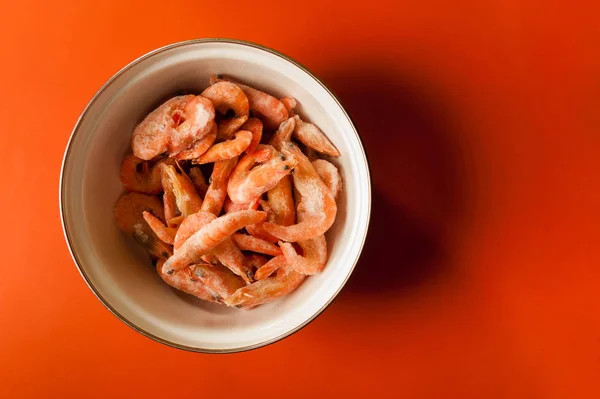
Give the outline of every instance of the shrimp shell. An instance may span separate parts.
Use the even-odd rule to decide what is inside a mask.
[[[149,212],[144,210],[143,215],[144,219],[157,236],[160,239],[164,242],[173,246],[175,237],[178,228],[170,228],[165,226],[162,221]]]
[[[217,136],[218,129],[217,124],[213,122],[212,127],[207,135],[201,139],[197,141],[188,149],[183,150],[174,156],[179,160],[192,160],[199,157],[205,153],[213,144]]]
[[[232,307],[248,309],[272,301],[293,291],[302,283],[306,276],[291,270],[286,272],[279,274],[275,277],[270,277],[263,280],[257,281],[245,287],[240,288],[232,295],[225,299],[225,304]]]
[[[284,241],[291,242],[305,241],[323,234],[330,228],[335,219],[337,208],[333,195],[321,179],[309,159],[293,143],[289,142],[281,148],[285,155],[295,160],[296,168],[293,175],[294,187],[301,196],[297,208],[299,223],[289,226],[283,226],[268,222],[264,223],[264,229],[270,234]],[[302,213],[302,219],[299,218]]]
[[[193,161],[197,164],[213,163],[218,161],[230,159],[238,156],[246,150],[253,140],[253,135],[250,131],[244,130],[240,130],[235,133],[235,139],[229,140],[213,145],[211,148],[198,158]]]
[[[182,170],[180,175],[176,171],[174,165],[162,166],[162,178],[163,186],[166,192],[168,191],[173,193],[175,197],[175,202],[177,207],[183,216],[185,217],[200,210],[202,205],[202,200],[196,191],[194,186],[190,179]]]
[[[169,154],[173,156],[184,150],[189,148],[208,134],[209,134],[214,125],[215,111],[213,104],[210,100],[201,96],[193,96],[185,105],[180,112],[181,123],[172,131],[168,149]]]
[[[302,121],[301,119],[296,116],[296,125],[294,131],[294,136],[305,145],[321,153],[335,157],[339,157],[341,154],[330,141],[316,125]]]
[[[235,113],[234,117],[224,121],[219,124],[219,128],[218,137],[227,139],[245,123],[249,115],[249,100],[243,91],[236,85],[225,81],[221,81],[213,84],[203,91],[200,95],[211,100],[218,112],[224,115],[230,108]]]
[[[194,276],[190,268],[186,268],[170,275],[162,272],[162,268],[165,262],[165,258],[162,258],[157,261],[156,269],[161,279],[171,286],[181,291],[207,301],[218,303],[222,303],[222,297],[207,287]]]
[[[337,168],[331,163],[325,160],[319,159],[312,162],[312,164],[320,177],[332,194],[335,200],[337,200],[342,190],[342,179],[340,174]]]
[[[257,118],[251,117],[240,127],[240,130],[246,130],[252,132],[252,139],[250,145],[246,149],[246,153],[250,153],[254,152],[257,146],[259,145],[262,138],[263,125],[261,121]]]
[[[191,264],[198,260],[201,256],[206,254],[232,234],[238,230],[250,224],[258,223],[265,220],[266,213],[259,211],[245,210],[227,214],[212,221],[207,224],[185,241],[175,254],[168,259],[163,268],[165,272],[170,274]]]
[[[245,282],[226,268],[220,265],[195,264],[190,267],[194,276],[213,292],[217,293],[220,297],[225,298],[229,297],[237,290],[245,286]]]
[[[166,152],[169,148],[172,136],[175,132],[175,124],[174,115],[178,115],[186,104],[195,96],[192,95],[184,95],[171,98],[151,112],[136,126],[132,135],[132,140],[131,144],[134,155],[143,160],[150,160],[157,156]]]
[[[290,173],[295,164],[290,160],[274,160],[274,162],[265,163],[251,170],[255,163],[263,161],[274,151],[273,147],[263,145],[259,145],[256,151],[251,154],[245,154],[232,172],[227,187],[227,192],[231,200],[235,203],[242,204],[251,202],[275,186],[282,178]]]
[[[282,250],[277,246],[267,241],[249,235],[238,233],[234,233],[231,237],[233,241],[241,250],[246,251],[251,251],[268,255],[277,256],[282,254]]]
[[[297,253],[292,244],[280,242],[279,245],[282,251],[286,261],[290,267],[300,273],[308,275],[312,275],[322,270],[326,264],[327,258],[327,244],[324,234],[306,241],[301,241],[297,243],[301,248],[303,252],[302,256]]]

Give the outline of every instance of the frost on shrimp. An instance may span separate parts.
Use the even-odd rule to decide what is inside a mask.
[[[332,156],[337,157],[341,155],[340,153],[325,135],[316,125],[302,121],[297,115],[296,118],[296,125],[294,131],[294,136],[305,145],[321,153]]]
[[[283,103],[275,97],[246,85],[237,82],[233,82],[242,90],[248,99],[250,111],[261,118],[266,128],[272,130],[276,129],[282,122],[289,118],[289,114],[287,109]],[[230,82],[231,80],[220,75],[213,75],[211,78],[211,82],[213,86],[223,82]]]
[[[158,273],[162,280],[171,286],[181,291],[207,301],[218,303],[222,303],[223,298],[216,292],[210,289],[193,274],[191,268],[186,268],[170,275],[162,272],[162,268],[165,262],[164,257],[158,260],[156,267]]]
[[[280,242],[279,244],[288,265],[298,272],[307,275],[312,275],[322,270],[326,264],[327,258],[327,244],[324,234],[308,240],[298,242],[298,245],[302,248],[303,255],[299,255],[290,243],[284,243]]]
[[[207,287],[212,291],[216,293],[222,298],[226,298],[232,295],[237,290],[245,286],[244,281],[223,266],[219,265],[196,264],[190,267],[194,276]]]
[[[176,121],[174,119],[174,115],[178,115],[189,100],[194,97],[193,94],[171,98],[151,112],[135,127],[132,137],[132,147],[134,155],[143,160],[149,160],[159,155],[164,153],[168,150],[172,135],[174,134]]]
[[[244,152],[252,142],[253,136],[251,132],[244,130],[240,130],[235,133],[235,137],[234,139],[219,143],[214,145],[207,151],[195,160],[194,163],[198,164],[213,163],[218,161],[230,159],[238,156]]]
[[[224,115],[231,109],[234,113],[234,117],[219,122],[219,127],[218,138],[227,139],[245,123],[249,115],[249,102],[245,93],[236,85],[229,82],[222,81],[213,84],[203,91],[200,95],[211,100],[218,112]]]
[[[291,173],[294,164],[291,160],[277,159],[273,159],[272,162],[266,162],[272,158],[276,153],[273,147],[265,145],[259,145],[255,152],[246,155],[241,159],[232,172],[227,187],[227,192],[230,198],[234,203],[243,204],[251,202],[272,188],[285,176]],[[263,164],[252,169],[255,163],[263,163]]]
[[[331,163],[326,160],[318,159],[312,162],[314,167],[321,179],[329,189],[333,196],[336,202],[342,190],[342,179],[340,174],[337,168]]]
[[[175,155],[184,150],[192,146],[198,141],[202,139],[210,132],[214,125],[215,111],[213,104],[210,100],[201,96],[193,96],[178,113],[177,125],[171,135],[168,151],[171,156]]]
[[[236,231],[250,224],[258,223],[264,221],[266,217],[266,213],[259,211],[245,210],[227,214],[216,219],[208,223],[186,240],[176,253],[168,259],[163,268],[165,273],[172,273],[197,261],[203,255],[205,255]]]
[[[278,272],[276,277],[270,277],[253,283],[245,287],[239,289],[232,295],[225,299],[225,304],[232,307],[248,309],[274,300],[288,294],[296,289],[302,282],[306,276],[293,270],[282,269]]]
[[[272,235],[284,241],[295,242],[308,240],[324,234],[334,222],[337,211],[337,207],[333,195],[321,179],[309,159],[292,143],[290,142],[283,146],[282,151],[285,155],[295,160],[296,166],[293,176],[294,185],[301,197],[297,207],[298,216],[303,215],[302,219],[299,223],[289,226],[283,226],[268,222],[264,222],[264,229]]]

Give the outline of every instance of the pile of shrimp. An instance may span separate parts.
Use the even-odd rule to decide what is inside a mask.
[[[172,287],[204,300],[238,308],[248,309],[272,301],[293,291],[309,276],[320,272],[326,266],[328,251],[325,234],[334,222],[337,212],[336,201],[342,191],[342,180],[338,169],[325,158],[341,156],[336,148],[316,125],[302,120],[295,112],[297,101],[291,97],[278,98],[220,75],[212,75],[208,88],[198,95],[182,95],[173,97],[148,114],[132,133],[132,153],[124,158],[121,169],[121,180],[126,191],[114,206],[114,218],[119,229],[147,250],[161,279]]]

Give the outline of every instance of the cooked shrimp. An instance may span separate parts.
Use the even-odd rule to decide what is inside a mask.
[[[132,137],[132,147],[134,155],[144,160],[150,160],[159,155],[167,152],[176,128],[176,123],[180,119],[181,113],[186,104],[194,97],[193,94],[171,98],[147,115],[144,120],[135,127]]]
[[[299,241],[298,244],[301,248],[303,252],[303,255],[298,255],[292,244],[281,242],[279,244],[288,265],[298,272],[307,275],[312,275],[322,270],[326,263],[327,259],[327,244],[324,234],[306,241]]]
[[[231,237],[233,241],[237,246],[240,249],[244,251],[251,251],[268,255],[277,256],[282,254],[281,249],[277,246],[267,241],[249,235],[238,233],[234,233]]]
[[[175,197],[175,202],[177,207],[183,216],[185,217],[200,210],[202,205],[202,200],[196,191],[192,182],[182,170],[180,175],[176,171],[174,165],[162,166],[162,181],[165,192],[169,191],[173,193]]]
[[[223,266],[219,265],[195,264],[190,267],[194,276],[213,292],[217,293],[220,297],[225,298],[229,297],[237,290],[245,286],[244,281]]]
[[[124,187],[128,191],[132,191],[150,194],[160,194],[163,190],[161,179],[161,170],[160,165],[164,163],[164,160],[159,161],[152,166],[149,161],[145,161],[132,154],[125,157],[122,163],[120,174],[121,181]]]
[[[199,211],[186,217],[181,223],[178,229],[174,238],[174,248],[176,252],[184,244],[186,240],[199,230],[204,226],[212,221],[217,218],[213,214],[206,212]]]
[[[218,260],[221,263],[235,274],[243,278],[246,283],[251,283],[253,276],[252,270],[247,265],[243,254],[240,249],[233,241],[231,237],[227,237],[211,251]]]
[[[227,193],[233,202],[241,204],[248,203],[259,197],[264,193],[272,188],[285,176],[289,174],[294,166],[294,162],[290,160],[276,160],[271,163],[266,163],[251,170],[256,162],[264,162],[271,158],[274,151],[274,147],[263,145],[259,145],[256,151],[243,157],[233,170],[227,186]]]
[[[194,186],[197,192],[201,197],[205,196],[208,189],[208,185],[199,167],[191,167],[189,171],[188,175]]]
[[[291,176],[286,176],[280,180],[277,185],[267,192],[268,201],[271,212],[273,216],[271,222],[284,226],[288,226],[293,225],[296,221],[295,207],[294,200],[292,193],[292,180]]]
[[[297,208],[299,223],[289,226],[283,226],[268,222],[264,223],[264,229],[272,235],[284,241],[295,242],[308,240],[324,234],[334,222],[337,211],[337,207],[332,194],[319,176],[312,164],[296,145],[290,142],[282,147],[283,154],[297,162],[293,178],[295,188],[301,196]],[[302,212],[302,219],[299,218]]]
[[[266,128],[272,130],[277,129],[278,126],[289,117],[288,111],[282,102],[276,98],[266,93],[232,80],[221,75],[211,76],[210,82],[213,86],[221,82],[234,82],[245,94],[249,102],[250,111],[261,118]]]
[[[210,213],[200,211],[186,217],[181,223],[176,233],[174,240],[174,248],[176,252],[185,241],[204,226],[216,218],[216,216]],[[211,264],[216,264],[218,261],[214,254],[208,254],[201,257],[202,260]]]
[[[263,280],[267,278],[276,271],[281,268],[288,264],[286,258],[282,255],[273,258],[267,262],[261,267],[256,271],[255,276],[256,280]]]
[[[331,163],[325,160],[319,159],[312,162],[312,164],[317,172],[321,179],[329,189],[333,196],[336,201],[340,194],[342,190],[342,179],[340,174],[337,168]]]
[[[286,142],[290,142],[294,129],[295,129],[297,117],[293,117],[286,120],[287,121],[282,122],[278,129],[274,134],[269,142],[270,145],[274,147],[277,151],[281,151],[282,145]]]
[[[248,309],[274,300],[293,291],[299,286],[306,276],[295,271],[285,268],[280,270],[276,277],[272,277],[261,280],[239,289],[232,295],[225,299],[225,304],[232,307]],[[283,269],[284,273],[280,273]]]
[[[171,247],[159,239],[143,218],[143,212],[147,211],[152,213],[161,220],[165,219],[161,202],[157,197],[134,192],[123,195],[116,203],[113,212],[116,223],[120,230],[131,237],[151,254],[157,257],[168,257],[172,252]]]
[[[258,198],[251,202],[247,204],[238,204],[234,203],[228,198],[226,198],[224,203],[224,207],[225,213],[235,212],[235,211],[251,209],[252,210],[257,210],[259,205],[259,200]]]
[[[161,220],[156,217],[148,211],[143,211],[143,217],[144,219],[160,240],[168,244],[173,245],[175,237],[177,230],[177,228],[166,227]]]
[[[263,126],[262,122],[258,118],[250,117],[240,128],[240,130],[246,130],[252,132],[252,139],[250,145],[246,149],[246,153],[253,153],[260,142],[262,138],[262,134]]]
[[[214,125],[215,111],[213,104],[210,100],[201,96],[193,96],[179,112],[178,126],[172,131],[168,149],[170,156],[173,156],[184,150],[189,148],[209,134]]]
[[[230,110],[234,111],[234,116],[219,123],[219,130],[218,137],[227,139],[245,123],[249,115],[249,102],[247,97],[241,89],[236,85],[229,82],[221,81],[210,86],[201,93],[201,96],[205,97],[211,100],[218,112],[224,115]]]
[[[164,211],[165,219],[169,227],[174,227],[173,219],[177,217],[177,211],[176,200],[175,196],[172,191],[167,187],[163,195]]]
[[[243,153],[251,143],[253,139],[253,135],[250,131],[244,130],[240,130],[235,133],[235,139],[225,141],[214,145],[201,156],[194,160],[194,163],[199,164],[211,163],[236,157]]]
[[[207,224],[185,241],[175,254],[168,259],[163,268],[169,274],[181,269],[197,261],[199,257],[207,253],[232,234],[238,230],[250,224],[258,223],[265,220],[266,213],[259,211],[245,210],[227,214],[214,220]]]
[[[213,144],[217,136],[218,129],[217,124],[213,122],[212,127],[207,135],[197,141],[188,149],[183,150],[174,156],[179,160],[191,160],[199,157],[207,151]]]
[[[201,210],[212,213],[218,216],[222,209],[225,199],[227,196],[227,182],[229,177],[237,162],[237,158],[232,158],[232,159],[216,162],[210,179],[210,184],[202,205]]]
[[[263,223],[260,223],[252,225],[246,226],[246,231],[252,236],[266,241],[271,243],[275,243],[280,240],[268,233],[264,230]],[[275,217],[272,211],[268,201],[260,200],[259,199],[259,203],[263,211],[267,212],[267,221],[271,222],[275,222]]]
[[[308,147],[312,148],[317,151],[324,154],[337,157],[341,155],[335,147],[317,126],[311,123],[305,122],[298,118],[296,121],[296,125],[294,131],[294,136],[301,142]]]
[[[295,114],[294,109],[296,108],[297,104],[297,103],[296,99],[292,97],[287,96],[280,99],[280,100],[286,108],[288,112],[290,118],[294,116]]]
[[[185,268],[176,273],[169,275],[162,272],[162,268],[165,262],[165,258],[160,258],[157,263],[156,268],[159,275],[167,284],[179,290],[210,302],[222,303],[222,297],[210,289],[196,278],[193,274],[190,268]]]

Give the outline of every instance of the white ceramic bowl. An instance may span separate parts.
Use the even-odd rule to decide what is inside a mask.
[[[66,240],[76,265],[91,290],[113,314],[140,333],[168,345],[193,351],[219,353],[240,351],[259,347],[286,337],[306,325],[324,310],[340,291],[355,267],[366,238],[371,208],[371,191],[368,164],[357,130],[339,102],[324,85],[301,65],[277,52],[251,43],[221,39],[205,39],[173,44],[144,55],[121,70],[104,85],[89,103],[76,124],[65,152],[61,176],[59,198],[62,221]],[[121,234],[113,221],[112,207],[123,191],[119,177],[121,160],[130,149],[131,134],[135,125],[154,107],[178,90],[200,90],[208,86],[209,75],[221,73],[233,76],[253,86],[278,96],[291,95],[299,101],[298,114],[321,127],[343,155],[335,160],[343,176],[344,190],[340,200],[336,222],[327,234],[330,251],[329,261],[323,272],[307,279],[295,292],[272,303],[247,311],[233,309],[207,303],[177,292],[162,281],[141,249]]]

